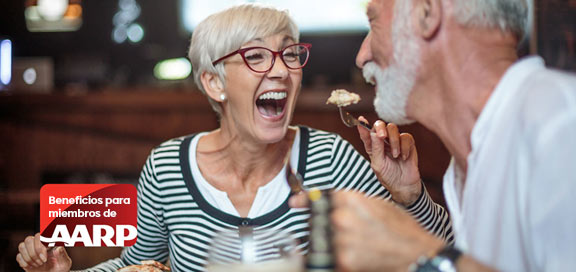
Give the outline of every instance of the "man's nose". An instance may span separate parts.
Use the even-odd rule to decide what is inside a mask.
[[[371,46],[372,32],[369,32],[367,36],[365,38],[356,57],[356,66],[361,69],[362,69],[364,65],[368,62],[372,60],[372,53]]]

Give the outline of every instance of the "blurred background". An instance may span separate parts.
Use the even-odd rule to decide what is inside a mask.
[[[166,139],[217,128],[217,120],[206,99],[196,89],[190,75],[190,64],[185,58],[190,37],[195,25],[209,14],[244,1],[227,0],[1,0],[0,5],[0,271],[20,271],[15,260],[18,242],[38,231],[39,191],[42,185],[49,183],[136,183],[142,166],[151,149]],[[269,0],[264,2],[289,10],[301,29],[301,40],[313,44],[310,61],[304,72],[303,85],[293,123],[305,125],[339,133],[359,150],[364,150],[355,130],[345,127],[339,119],[336,108],[324,104],[332,89],[345,88],[360,94],[364,100],[348,109],[355,114],[365,116],[372,121],[376,119],[371,102],[374,95],[372,88],[364,83],[360,72],[354,65],[355,55],[368,29],[364,13],[367,0],[295,0],[289,1]],[[531,40],[520,49],[521,54],[538,53],[544,57],[548,65],[566,70],[576,70],[576,0],[536,0],[536,24]],[[441,179],[450,157],[439,139],[418,124],[401,128],[415,136],[418,147],[422,176],[433,198],[442,204]],[[69,251],[74,261],[73,268],[83,268],[118,255],[118,248],[77,248]]]

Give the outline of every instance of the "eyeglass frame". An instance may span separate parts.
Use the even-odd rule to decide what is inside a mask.
[[[276,57],[280,55],[280,58],[284,64],[288,69],[295,70],[303,68],[307,63],[309,59],[310,53],[310,49],[313,45],[309,43],[295,43],[297,44],[292,44],[285,47],[279,51],[274,51],[268,48],[264,47],[251,47],[241,48],[226,55],[212,62],[212,65],[216,65],[225,59],[230,57],[236,54],[240,54],[244,62],[249,69],[254,72],[259,73],[266,73],[272,70],[275,64]],[[246,59],[245,55],[244,55],[246,51],[252,50],[253,49],[264,49],[269,51],[273,54],[272,61],[270,68],[264,71],[258,71],[253,69],[250,65]],[[297,45],[305,47],[308,51],[308,55],[304,63],[300,67],[296,68],[289,67],[286,63],[283,57],[283,52],[288,48]]]

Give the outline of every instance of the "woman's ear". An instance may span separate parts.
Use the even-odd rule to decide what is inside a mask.
[[[416,0],[415,2],[414,9],[416,17],[416,22],[415,27],[418,34],[423,38],[427,40],[432,39],[441,26],[443,13],[441,0]]]
[[[223,102],[226,98],[224,91],[224,86],[222,82],[217,74],[207,72],[203,72],[200,78],[203,86],[208,96],[214,100],[218,102]]]

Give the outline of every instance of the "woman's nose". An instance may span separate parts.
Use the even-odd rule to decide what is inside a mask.
[[[266,75],[270,77],[274,77],[285,78],[288,74],[288,68],[285,64],[281,58],[281,55],[276,55],[270,71]]]

